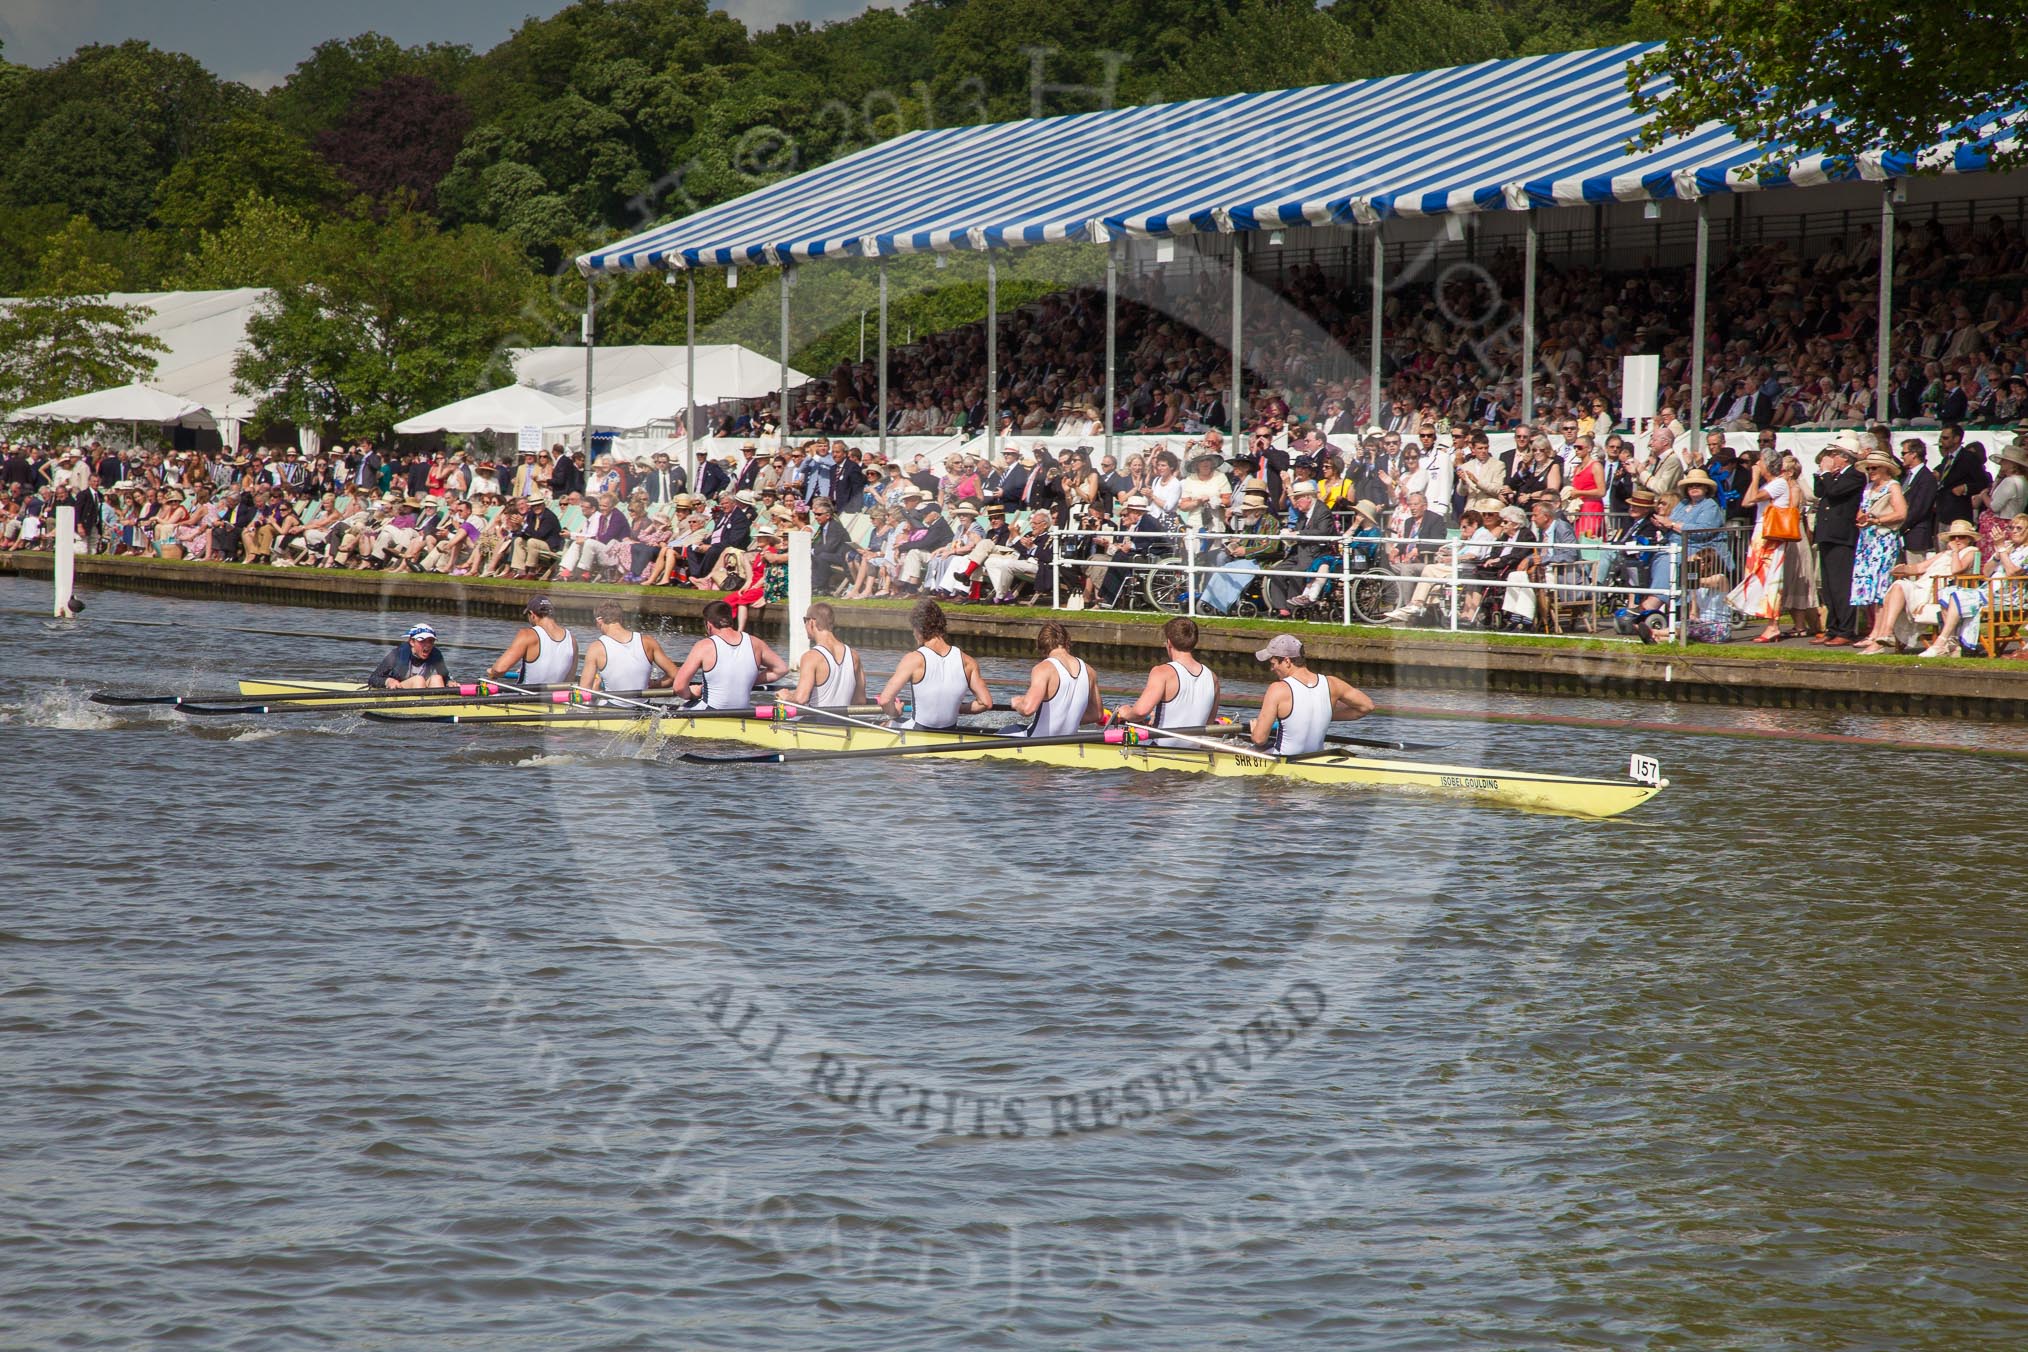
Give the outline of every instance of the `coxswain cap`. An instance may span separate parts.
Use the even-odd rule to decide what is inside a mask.
[[[428,639],[434,641],[437,634],[429,624],[418,624],[413,626],[407,631],[406,638],[410,640]]]

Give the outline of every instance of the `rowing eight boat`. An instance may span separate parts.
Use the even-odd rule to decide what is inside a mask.
[[[1068,768],[1182,772],[1407,791],[1478,800],[1526,810],[1595,818],[1613,817],[1641,805],[1667,785],[1646,757],[1635,757],[1629,779],[1620,780],[1371,758],[1336,749],[1301,758],[1264,758],[1241,750],[1093,743],[1024,747],[1022,740],[983,730],[935,731],[878,729],[866,723],[818,719],[698,717],[674,708],[649,713],[640,709],[564,707],[533,702],[489,706],[482,712],[461,712],[454,696],[440,704],[422,700],[376,711],[382,720],[440,720],[728,741],[773,750],[857,751],[889,746],[977,744],[977,751],[951,751],[937,760],[1017,759]],[[242,681],[242,695],[284,700],[291,694],[346,690],[344,683]],[[360,688],[360,703],[371,703],[378,692]]]

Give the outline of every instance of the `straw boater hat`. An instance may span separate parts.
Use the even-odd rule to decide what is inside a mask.
[[[1315,496],[1318,491],[1318,486],[1315,481],[1307,478],[1295,482],[1289,490],[1290,496]]]
[[[1692,469],[1678,480],[1678,487],[1685,487],[1696,485],[1705,487],[1708,491],[1715,492],[1717,488],[1716,483],[1701,469]]]
[[[1657,500],[1654,494],[1646,489],[1636,489],[1630,494],[1628,502],[1629,507],[1652,507],[1656,505]]]
[[[1975,540],[1979,538],[1978,530],[1970,521],[1961,519],[1953,522],[1945,532],[1943,538],[1948,539],[1966,538]]]
[[[957,516],[963,516],[976,517],[980,511],[979,507],[971,501],[964,501],[956,505],[953,514]]]
[[[1824,447],[1824,451],[1842,454],[1856,462],[1864,455],[1864,448],[1858,433],[1850,428],[1838,433],[1831,442]]]

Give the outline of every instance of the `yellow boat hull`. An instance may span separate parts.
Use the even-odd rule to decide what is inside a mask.
[[[678,711],[654,714],[624,709],[597,710],[533,703],[473,704],[452,698],[439,703],[423,698],[378,710],[397,717],[473,719],[478,726],[566,729],[620,735],[676,737],[731,742],[775,751],[858,751],[884,747],[977,744],[977,750],[943,752],[925,759],[969,761],[1004,758],[1077,769],[1169,771],[1402,791],[1482,801],[1525,810],[1593,818],[1613,817],[1641,805],[1666,786],[1666,780],[1655,783],[1381,759],[1349,752],[1289,762],[1199,748],[1089,744],[1024,747],[1019,740],[978,732],[901,731],[840,723],[814,716],[783,722],[752,718],[697,717]],[[290,694],[349,689],[344,683],[241,682],[243,695],[284,699]],[[319,700],[316,707],[350,707],[351,701]],[[361,702],[374,701],[379,693],[361,689]]]

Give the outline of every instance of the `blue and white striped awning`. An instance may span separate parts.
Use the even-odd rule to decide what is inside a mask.
[[[1911,174],[1917,163],[1907,155],[1798,158],[1783,173],[1757,176],[1746,168],[1764,155],[1716,123],[1646,152],[1626,149],[1645,119],[1632,110],[1625,68],[1654,44],[1632,45],[1505,60],[1348,83],[1118,109],[1088,114],[910,133],[578,258],[581,270],[605,272],[984,249],[1069,240],[1096,241],[1469,212],[1695,196]],[[1923,168],[1960,173],[1986,169],[1992,146],[1973,139],[1924,154]]]

